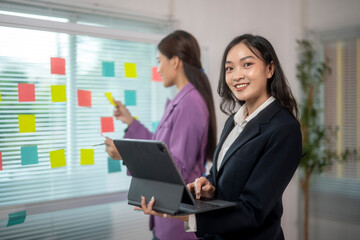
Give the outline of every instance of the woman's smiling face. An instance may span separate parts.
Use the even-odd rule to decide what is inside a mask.
[[[239,43],[230,49],[227,55],[225,65],[225,76],[226,82],[232,93],[238,100],[245,101],[250,104],[260,105],[267,100],[270,96],[267,90],[267,80],[272,77],[273,73],[272,69],[273,69],[272,65],[265,65],[264,61],[258,57],[260,54],[255,55],[244,43]]]

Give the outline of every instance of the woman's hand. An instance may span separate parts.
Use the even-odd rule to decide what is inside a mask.
[[[155,198],[153,196],[151,199],[148,204],[148,206],[146,206],[146,200],[144,196],[142,196],[141,199],[141,207],[135,207],[134,210],[137,211],[142,211],[147,215],[152,215],[165,218],[172,219],[177,219],[186,222],[188,221],[189,217],[188,215],[180,216],[175,216],[164,213],[157,212],[153,210],[152,209],[153,206],[155,202]]]
[[[199,178],[196,178],[194,182],[193,183],[189,183],[187,186],[190,192],[194,194],[195,192],[196,199],[200,199],[200,197],[213,198],[215,194],[215,187],[211,185],[207,178],[203,177]]]
[[[122,160],[122,158],[116,147],[113,142],[113,140],[107,137],[105,137],[106,141],[105,139],[106,150],[105,150],[108,154],[110,157],[111,158],[115,160]]]
[[[119,120],[128,125],[130,125],[132,122],[134,118],[131,115],[128,109],[119,101],[116,101],[114,98],[114,102],[116,105],[114,112],[114,114],[115,118]]]

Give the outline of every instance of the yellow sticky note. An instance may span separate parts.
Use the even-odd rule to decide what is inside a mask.
[[[113,100],[113,97],[111,92],[105,92],[105,95],[110,103],[111,104],[116,107],[116,105]]]
[[[53,85],[52,84],[51,89],[52,102],[66,102],[66,86],[64,85]]]
[[[59,150],[50,151],[50,156],[51,168],[62,167],[66,166],[65,154],[65,150],[63,149]]]
[[[137,120],[138,120],[138,116],[132,116]]]
[[[80,165],[94,165],[94,149],[80,149]]]
[[[18,115],[19,127],[19,132],[21,133],[30,132],[34,132],[36,131],[35,122],[35,115]]]
[[[124,63],[125,73],[125,77],[128,78],[135,78],[137,77],[136,68],[136,64],[134,63]]]
[[[1,101],[1,90],[0,92],[0,103]]]

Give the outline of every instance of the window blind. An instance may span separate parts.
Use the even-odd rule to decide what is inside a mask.
[[[338,36],[338,40],[328,40],[323,42],[324,56],[329,59],[329,64],[332,70],[331,74],[325,78],[323,96],[324,94],[324,126],[332,126],[332,129],[338,128],[330,147],[334,150],[341,151],[347,149],[360,149],[360,129],[359,124],[360,120],[359,116],[360,110],[359,94],[360,80],[359,74],[360,68],[360,49],[359,38],[350,38],[342,39],[343,36]],[[330,170],[319,176],[315,176],[311,185],[310,204],[310,214],[316,221],[312,233],[314,238],[328,237],[348,239],[352,239],[360,223],[360,187],[359,183],[360,177],[360,170],[358,161],[351,160],[345,163],[335,163]],[[331,222],[336,223],[338,231],[334,232],[330,226]],[[352,226],[358,226],[353,228],[346,223],[352,223]]]
[[[2,163],[0,170],[0,212],[24,205],[45,202],[49,203],[69,199],[99,196],[127,191],[130,180],[124,165],[121,172],[111,170],[111,166],[104,146],[91,146],[104,141],[98,131],[102,129],[101,118],[106,117],[114,120],[114,131],[103,133],[109,138],[122,138],[126,126],[113,118],[113,107],[106,98],[105,93],[110,91],[114,98],[125,103],[129,101],[128,108],[133,116],[137,117],[148,129],[154,131],[163,113],[166,99],[173,98],[176,92],[174,88],[164,89],[161,82],[152,81],[152,68],[157,65],[156,58],[157,51],[155,43],[94,37],[77,34],[69,34],[53,31],[44,31],[0,26],[0,69],[0,148]],[[35,101],[19,101],[20,89],[21,84],[34,85]],[[66,167],[51,167],[51,151],[63,150],[65,154]],[[35,116],[35,131],[21,132],[20,115]],[[65,60],[65,75],[51,73],[51,58],[59,58]],[[52,87],[60,85],[66,88],[66,102],[53,102]],[[94,165],[81,165],[81,149],[94,149]],[[13,237],[13,228],[7,227],[10,218],[0,220],[0,238]],[[79,106],[78,90],[91,92],[91,107]],[[15,227],[17,233],[23,236],[34,236],[44,230],[39,228],[28,234],[22,234],[27,228],[20,224]],[[125,67],[127,63],[136,64],[136,77],[125,76]],[[36,163],[24,164],[21,158],[29,152],[38,158]],[[110,75],[103,72],[109,70],[103,63],[110,63],[114,71]],[[124,215],[121,219],[129,219],[128,225],[137,217]],[[111,219],[106,223],[112,225],[111,211],[107,211],[106,216]],[[96,223],[89,221],[89,227],[96,229]],[[27,220],[39,218],[27,216]],[[80,217],[73,216],[74,221]],[[80,221],[88,222],[88,218]],[[70,235],[77,233],[66,232]],[[147,29],[146,23],[143,28]],[[26,123],[32,122],[27,119]]]

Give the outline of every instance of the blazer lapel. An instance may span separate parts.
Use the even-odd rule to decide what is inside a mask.
[[[226,153],[222,162],[219,169],[219,173],[221,171],[223,167],[226,162],[235,151],[260,133],[260,125],[266,123],[270,122],[273,116],[281,109],[281,105],[276,100],[273,102],[267,107],[263,110],[254,118],[247,124],[241,133],[236,139],[230,147]],[[222,138],[222,142],[226,139],[225,135],[223,140]],[[220,148],[216,150],[220,152]]]
[[[235,115],[231,115],[233,116],[230,116],[226,123],[224,127],[224,129],[220,137],[220,139],[215,151],[213,161],[213,178],[215,181],[217,173],[217,167],[216,169],[218,159],[218,155],[225,140],[228,135],[231,131],[234,126],[234,122],[233,117]],[[215,182],[216,184],[216,181]]]
[[[259,134],[259,123],[258,118],[255,118],[247,124],[241,133],[236,139],[230,147],[226,153],[224,157],[220,166],[219,171],[221,170],[226,162],[235,151],[247,142]]]

